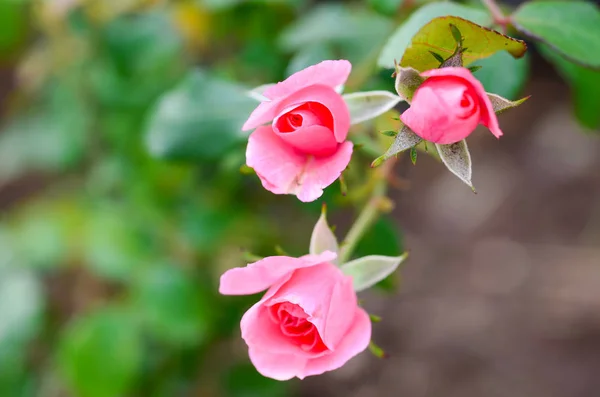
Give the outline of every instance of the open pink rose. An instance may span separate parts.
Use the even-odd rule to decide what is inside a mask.
[[[324,189],[336,180],[349,163],[352,152],[352,143],[346,140],[350,123],[349,111],[342,97],[333,89],[338,86],[344,84],[351,70],[351,64],[344,60],[322,62],[294,74],[287,79],[267,89],[262,95],[267,99],[256,108],[243,126],[243,130],[257,129],[250,135],[246,153],[247,165],[255,170],[265,188],[276,194],[295,194],[303,202],[313,201],[322,195]],[[263,125],[272,122],[269,126]]]
[[[440,144],[450,144],[463,140],[480,124],[486,125],[496,137],[502,136],[493,107],[482,85],[472,74],[468,69],[460,67],[447,67],[424,72],[420,75],[428,78],[415,92],[410,108],[401,115],[402,122],[418,135],[425,140]]]
[[[259,372],[265,376],[279,380],[286,380],[294,377],[303,378],[339,368],[350,359],[367,348],[371,337],[371,322],[366,312],[357,305],[357,297],[353,289],[351,277],[346,276],[331,262],[337,254],[326,250],[323,254],[294,258],[283,256],[268,257],[246,267],[231,269],[221,276],[219,293],[231,295],[253,294],[269,288],[263,298],[247,311],[241,321],[241,334],[249,348],[250,359]]]

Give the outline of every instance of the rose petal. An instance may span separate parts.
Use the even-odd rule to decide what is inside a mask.
[[[319,125],[313,125],[308,127],[300,128],[293,132],[283,133],[276,133],[280,138],[287,143],[301,151],[307,154],[311,154],[317,156],[325,156],[330,155],[335,152],[338,146],[338,142],[335,139],[330,129]]]
[[[246,155],[247,165],[255,170],[265,188],[276,194],[296,194],[300,200],[306,202],[315,200],[322,195],[324,189],[336,180],[349,163],[352,153],[352,142],[342,143],[331,156],[317,158],[299,153],[278,137],[270,126],[265,126],[259,128],[250,135]]]
[[[235,268],[227,271],[220,277],[220,282],[219,293],[226,295],[247,295],[257,293],[268,288],[296,269],[313,266],[330,261],[336,258],[336,254],[330,251],[326,251],[318,255],[310,255],[299,258],[295,258],[283,256],[278,256],[268,257],[244,267]]]
[[[305,87],[316,84],[325,85],[329,87],[334,88],[345,83],[351,71],[351,63],[346,60],[328,60],[308,67],[290,76],[286,80],[275,85],[266,90],[263,95],[271,99],[275,99],[285,97]]]
[[[307,202],[313,201],[320,197],[323,193],[323,189],[330,185],[339,178],[348,165],[352,156],[353,146],[352,142],[347,141],[341,144],[335,153],[328,157],[312,158],[307,164],[302,175],[297,188],[297,196],[300,201]]]
[[[440,95],[440,90],[432,84],[428,86],[426,81],[414,95],[411,107],[404,112],[400,117],[403,123],[422,138],[428,141],[441,144],[447,144],[460,141],[468,136],[476,127],[479,123],[479,113],[478,111],[466,119],[457,120],[455,114],[455,110],[448,105]],[[448,96],[459,95],[453,90],[449,91]]]
[[[287,109],[292,109],[295,107],[307,102],[316,102],[321,104],[330,111],[333,121],[333,132],[336,140],[341,143],[346,140],[350,124],[350,115],[346,104],[342,96],[329,87],[324,85],[310,85],[291,94],[281,101],[278,105],[278,109],[276,113],[278,114]]]
[[[344,276],[340,269],[330,263],[323,263],[309,268],[298,269],[292,276],[269,300],[265,301],[265,305],[270,306],[284,302],[288,302],[299,305],[309,316],[308,320],[315,325],[325,345],[331,350],[335,349],[341,338],[347,331],[351,323],[353,314],[357,304],[357,298],[352,286],[352,278]]]
[[[327,355],[312,359],[308,361],[302,374],[297,376],[302,379],[304,376],[317,375],[340,368],[349,360],[366,349],[370,343],[371,337],[371,322],[369,316],[363,309],[356,307],[353,321],[348,331],[334,351]]]
[[[277,110],[280,100],[275,101],[261,102],[257,107],[251,114],[247,120],[242,127],[242,131],[247,131],[255,128],[259,126],[267,123],[274,119],[277,115]]]
[[[468,81],[475,89],[479,98],[481,107],[482,107],[480,115],[482,124],[489,128],[493,135],[499,138],[503,134],[499,127],[499,124],[491,102],[487,95],[483,86],[480,81],[476,79],[473,75],[467,68],[457,67],[446,67],[448,68],[433,69],[420,74],[425,77],[450,76],[454,76],[462,78]]]
[[[275,354],[256,347],[249,347],[249,356],[252,363],[256,368],[259,373],[266,377],[282,381],[290,379],[302,373],[307,362],[307,358],[299,355],[291,354]]]

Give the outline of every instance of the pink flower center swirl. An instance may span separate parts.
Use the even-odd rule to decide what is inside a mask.
[[[279,326],[281,333],[293,343],[298,346],[304,351],[314,353],[321,353],[328,350],[322,340],[316,327],[308,320],[308,316],[300,306],[287,302],[282,302],[269,307],[269,314],[272,321]]]
[[[316,102],[307,102],[290,109],[284,110],[279,116],[274,119],[273,126],[274,131],[279,137],[297,150],[303,153],[318,156],[327,156],[333,154],[339,145],[334,136],[334,120],[331,112],[327,107],[320,103]]]

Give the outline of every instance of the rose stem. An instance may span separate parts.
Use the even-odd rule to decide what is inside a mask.
[[[369,200],[351,227],[341,245],[339,258],[339,262],[343,264],[349,260],[357,244],[365,233],[377,219],[382,211],[382,204],[387,192],[389,177],[398,158],[391,158],[384,163],[380,168],[376,168],[373,177],[377,179]]]
[[[506,31],[506,27],[510,20],[505,16],[500,8],[496,2],[496,0],[482,0],[482,3],[487,7],[491,14],[495,24],[502,26]]]

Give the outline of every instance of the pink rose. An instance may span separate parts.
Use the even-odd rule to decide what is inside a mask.
[[[267,89],[262,95],[268,99],[261,103],[252,113],[244,125],[242,130],[249,130],[258,127],[250,136],[246,153],[247,165],[255,170],[265,188],[276,194],[295,194],[303,202],[313,201],[322,195],[324,189],[336,180],[349,163],[352,152],[352,143],[346,140],[350,123],[349,111],[341,95],[336,92],[334,88],[345,83],[351,70],[351,64],[344,60],[322,62],[294,74],[287,79]],[[272,121],[267,127],[261,125]]]
[[[268,257],[246,267],[231,269],[221,276],[219,293],[231,295],[253,294],[269,288],[263,298],[246,312],[241,321],[241,334],[249,348],[249,355],[253,364],[262,375],[279,380],[287,380],[294,377],[303,378],[339,368],[350,359],[367,348],[371,337],[371,323],[368,314],[357,305],[357,298],[353,288],[351,277],[343,275],[339,268],[329,262],[337,258],[334,252],[326,251],[318,255],[309,255],[298,258],[280,256]]]
[[[466,138],[476,128],[478,124],[482,124],[489,128],[496,137],[502,136],[493,107],[482,85],[472,74],[468,69],[460,67],[446,67],[448,68],[435,69],[424,72],[420,75],[428,78],[417,89],[412,100],[411,107],[401,115],[402,122],[418,135],[425,140],[440,144],[449,144],[458,142]]]

